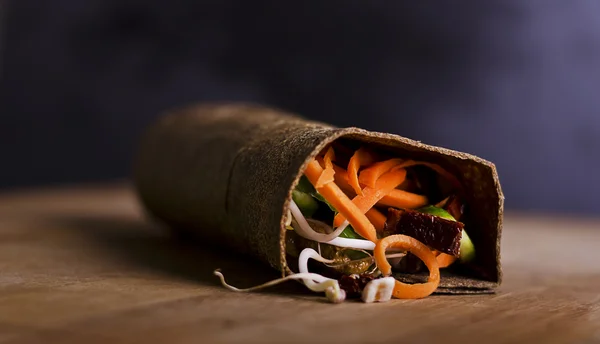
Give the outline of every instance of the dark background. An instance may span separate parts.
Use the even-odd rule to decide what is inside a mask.
[[[142,128],[168,108],[202,100],[228,100],[253,101],[273,105],[340,126],[357,126],[400,134],[430,143],[477,154],[497,164],[509,209],[600,214],[597,198],[600,188],[600,1],[582,0],[346,1],[186,1],[74,0],[52,1],[15,0],[2,3],[0,77],[0,189],[126,178],[137,138]]]

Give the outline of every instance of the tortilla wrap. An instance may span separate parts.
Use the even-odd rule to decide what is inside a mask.
[[[468,293],[489,292],[501,283],[500,241],[504,200],[495,167],[492,163],[472,155],[443,148],[431,146],[397,135],[369,131],[357,128],[337,128],[326,124],[308,120],[280,110],[251,104],[201,104],[175,110],[161,118],[146,131],[142,138],[134,168],[134,180],[139,197],[148,212],[178,231],[184,231],[234,250],[251,254],[287,274],[296,269],[286,255],[286,230],[284,222],[292,192],[307,164],[325,147],[337,139],[366,143],[401,157],[436,163],[457,176],[463,185],[469,214],[463,221],[477,250],[477,257],[473,263],[452,273],[443,272],[437,293]],[[410,280],[412,276],[402,275],[399,279]]]

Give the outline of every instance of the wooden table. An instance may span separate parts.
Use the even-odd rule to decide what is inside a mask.
[[[250,294],[234,293],[223,289],[212,274],[214,268],[221,267],[232,284],[250,286],[277,276],[275,272],[243,257],[220,251],[207,245],[199,247],[171,237],[164,231],[145,220],[128,186],[97,186],[2,194],[0,198],[0,343],[206,343],[219,342],[296,343],[335,342],[405,343],[410,342],[472,343],[544,342],[549,343],[600,343],[600,220],[580,220],[511,214],[506,217],[503,244],[504,284],[496,295],[454,296],[437,296],[415,301],[396,300],[385,304],[368,304],[349,302],[339,305],[326,304],[294,282],[266,292]]]

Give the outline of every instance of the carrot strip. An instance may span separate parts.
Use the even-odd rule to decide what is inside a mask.
[[[426,196],[420,195],[397,189],[395,189],[383,197],[376,205],[391,207],[414,209],[422,207],[430,203]],[[335,176],[335,182],[345,193],[351,196],[355,194],[353,189],[349,183],[348,173],[342,168],[334,164]]]
[[[333,166],[332,160],[334,160],[335,156],[333,148],[330,146],[325,154],[323,159],[325,168],[323,172],[320,176],[315,185],[315,188],[319,188],[326,184],[330,183],[334,181],[334,176],[335,172]]]
[[[352,188],[348,183],[348,175],[344,169],[336,165],[332,165],[335,171],[335,182],[340,188],[343,192],[350,196],[354,196],[355,194]],[[374,226],[377,231],[383,231],[384,226],[387,219],[385,215],[375,208],[371,208],[365,214]]]
[[[391,159],[383,161],[377,162],[366,168],[360,172],[358,179],[359,183],[371,187],[375,187],[375,185],[380,176],[389,171],[394,167],[402,163],[402,159]]]
[[[373,255],[377,266],[385,276],[391,275],[391,266],[385,256],[387,248],[397,248],[409,251],[415,255],[424,262],[428,269],[430,274],[427,283],[410,284],[406,284],[396,280],[393,292],[393,297],[404,299],[415,299],[427,297],[436,290],[439,284],[440,279],[439,266],[435,256],[428,247],[417,240],[411,237],[403,235],[392,235],[382,239],[376,243]]]
[[[358,234],[367,239],[374,242],[377,242],[377,238],[376,231],[373,225],[368,219],[334,182],[330,182],[320,187],[315,187],[320,194],[342,214],[346,217]],[[308,165],[304,173],[310,182],[315,186],[324,170],[317,160],[313,160]]]
[[[384,228],[385,224],[387,220],[386,216],[375,208],[371,208],[366,212],[366,216],[373,225],[378,232],[382,232]]]
[[[426,196],[416,194],[401,190],[395,189],[383,198],[381,200],[377,205],[393,207],[413,209],[422,207],[428,204],[429,202]],[[436,164],[425,162],[410,160],[408,160],[395,167],[409,167],[419,165],[427,166],[432,169],[452,183],[454,187],[460,190],[462,186],[460,182],[456,177],[445,170],[440,166]]]
[[[439,268],[445,268],[449,266],[455,262],[457,258],[454,256],[443,253],[441,253],[436,257],[437,263],[438,261]]]
[[[363,190],[363,195],[358,195],[353,198],[352,201],[362,213],[366,213],[370,209],[387,194],[393,190],[405,180],[406,176],[406,169],[392,169],[392,170],[384,174],[376,183],[375,187],[365,187]],[[345,220],[344,214],[338,213],[334,219],[334,226],[336,227],[342,224]]]
[[[348,169],[347,176],[348,174],[348,183],[354,190],[358,195],[362,195],[363,193],[359,183],[358,175],[358,171],[361,166],[369,165],[375,162],[375,156],[371,153],[362,147],[357,150],[349,160]]]
[[[335,181],[336,184],[346,193],[351,195],[355,195],[356,193],[353,188],[354,187],[350,186],[349,181],[348,172],[344,169],[334,164],[333,166],[335,173],[334,177]]]
[[[413,193],[398,189],[394,189],[387,195],[382,198],[378,203],[378,205],[391,207],[400,208],[414,209],[422,207],[430,203],[426,196]]]
[[[427,197],[401,190],[395,190],[381,200],[378,205],[402,208],[418,208],[429,204]],[[436,164],[425,162],[410,160],[406,160],[397,167],[409,167],[419,165],[427,166],[452,183],[455,188],[462,189],[462,185],[458,179],[440,166]],[[350,171],[346,172],[341,168],[338,167],[339,171],[336,171],[336,183],[340,184],[342,181],[346,184],[353,185],[350,181],[351,175]],[[356,188],[352,186],[352,187],[356,193]],[[343,172],[347,176],[342,176]],[[360,189],[360,179],[358,188]]]

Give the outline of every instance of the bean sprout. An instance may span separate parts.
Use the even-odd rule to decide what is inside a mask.
[[[349,224],[347,220],[330,234],[324,234],[318,233],[311,228],[306,219],[294,201],[291,199],[290,206],[291,212],[298,226],[294,226],[294,230],[301,236],[307,239],[336,246],[350,248],[365,250],[374,250],[375,244],[368,240],[344,238],[340,238],[339,235]]]

